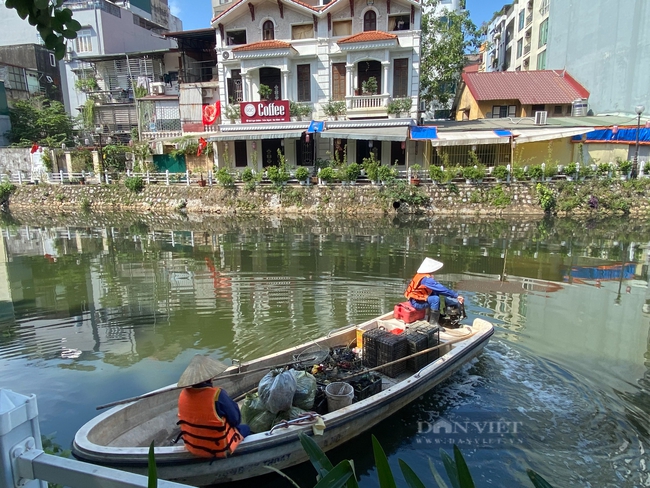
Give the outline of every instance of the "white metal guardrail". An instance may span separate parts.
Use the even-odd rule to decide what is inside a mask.
[[[0,488],[47,488],[47,481],[73,488],[99,487],[106,488],[146,488],[148,484],[148,477],[48,454],[42,450],[36,395],[25,396],[6,389],[0,389]],[[187,488],[188,485],[160,480],[156,482],[159,488]]]

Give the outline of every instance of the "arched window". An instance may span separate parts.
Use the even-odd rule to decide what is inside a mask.
[[[263,27],[263,40],[273,40],[274,38],[274,25],[272,21],[268,20],[264,22]]]
[[[370,10],[365,13],[364,18],[364,31],[375,31],[376,29],[376,15],[375,11],[371,10]]]

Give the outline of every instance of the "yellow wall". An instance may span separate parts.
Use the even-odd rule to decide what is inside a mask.
[[[608,162],[615,162],[619,158],[626,160],[628,159],[629,151],[629,146],[626,144],[597,144],[583,144],[583,161],[586,163],[592,160],[597,163]],[[579,158],[578,152],[579,152],[578,144],[575,144],[575,157],[577,161]]]
[[[456,112],[456,120],[460,121],[464,120],[463,115],[468,108],[469,110],[469,120],[474,120],[478,118],[483,118],[479,116],[478,106],[475,100],[467,86],[465,86],[459,104],[458,108]]]
[[[574,148],[570,138],[558,139],[550,141],[536,142],[517,144],[514,150],[514,166],[538,165],[549,159],[549,143],[551,143],[551,162],[559,164],[566,165],[574,160],[574,156],[573,152]]]

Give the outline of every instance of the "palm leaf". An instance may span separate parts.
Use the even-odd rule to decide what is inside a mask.
[[[425,488],[424,484],[408,464],[402,460],[398,458],[398,462],[403,475],[407,484],[411,488]]]
[[[543,477],[532,470],[531,469],[527,469],[527,473],[535,488],[553,488]]]
[[[390,467],[387,458],[383,449],[376,437],[373,434],[372,440],[375,463],[376,464],[380,488],[396,488],[396,484]]]
[[[475,488],[475,486],[471,474],[462,454],[459,448],[454,444],[453,448],[454,452],[454,456],[458,475],[461,488]]]
[[[442,449],[440,449],[440,454],[444,464],[446,472],[449,478],[453,488],[460,488],[460,485],[458,477],[458,473],[457,468],[453,459]]]
[[[353,471],[349,461],[347,460],[343,460],[338,464],[323,477],[319,481],[314,488],[340,488],[344,486],[353,475]]]
[[[316,470],[319,477],[323,477],[334,468],[334,467],[323,451],[311,437],[301,432],[300,437],[300,441],[304,449],[307,453],[313,466]]]
[[[444,481],[441,476],[436,469],[430,457],[429,459],[429,466],[435,481],[438,484],[438,488],[448,488],[446,483]]]
[[[153,440],[150,445],[148,456],[148,488],[157,488],[157,470],[155,461],[154,444]]]

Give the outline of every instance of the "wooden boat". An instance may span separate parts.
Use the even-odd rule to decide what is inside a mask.
[[[282,469],[307,461],[308,458],[299,441],[299,432],[310,434],[324,451],[337,447],[391,415],[433,388],[481,352],[494,331],[492,324],[482,319],[475,319],[472,325],[440,332],[440,357],[415,373],[405,372],[393,378],[382,374],[382,391],[322,416],[325,426],[322,435],[313,435],[312,423],[295,424],[248,436],[231,457],[212,461],[195,457],[184,448],[181,441],[177,444],[172,444],[179,431],[177,425],[177,402],[180,390],[173,385],[156,391],[160,393],[124,405],[116,406],[86,423],[76,434],[73,445],[73,455],[82,460],[146,475],[149,446],[153,440],[159,478],[198,486],[209,485],[254,477],[271,473],[267,466]],[[253,390],[272,365],[292,363],[307,351],[313,351],[315,345],[328,351],[330,347],[353,344],[357,337],[357,329],[368,330],[381,326],[390,327],[404,327],[404,323],[394,318],[392,312],[359,325],[332,332],[317,340],[229,368],[215,383],[225,389],[233,398]]]

